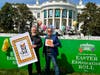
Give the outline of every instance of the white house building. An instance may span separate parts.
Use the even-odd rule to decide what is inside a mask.
[[[37,20],[41,20],[43,24],[49,26],[49,25],[53,25],[55,28],[59,28],[60,29],[62,25],[68,26],[72,28],[75,27],[73,25],[73,21],[77,21],[77,14],[78,12],[81,13],[83,12],[81,11],[84,7],[85,9],[85,5],[83,5],[83,1],[81,0],[79,0],[79,4],[78,5],[74,4],[73,3],[66,0],[48,0],[48,1],[41,4],[39,4],[39,0],[36,0],[36,4],[32,5],[27,4],[29,5],[27,5],[30,9],[32,12],[34,16]]]

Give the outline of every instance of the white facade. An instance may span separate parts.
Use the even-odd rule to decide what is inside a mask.
[[[68,25],[70,28],[74,28],[73,23],[73,21],[77,21],[77,13],[81,13],[80,14],[82,13],[82,9],[85,8],[85,5],[83,5],[83,0],[79,0],[79,4],[77,5],[76,5],[72,3],[66,1],[68,0],[50,0],[41,4],[39,4],[39,0],[36,0],[36,4],[32,5],[27,5],[30,9],[32,12],[34,16],[34,17],[38,20],[36,21],[41,20],[43,24],[48,26],[51,25],[52,25],[56,28],[62,29],[61,28],[62,24],[63,25],[67,27]]]
[[[60,29],[62,25],[68,26],[72,28],[73,28],[73,21],[77,21],[77,13],[81,13],[80,14],[82,13],[82,9],[85,8],[85,5],[83,5],[83,0],[79,0],[79,4],[77,5],[76,5],[72,3],[66,1],[68,0],[50,0],[41,4],[39,4],[39,0],[36,0],[36,4],[32,5],[27,5],[30,9],[32,12],[34,16],[37,20],[41,20],[43,24],[49,26],[49,25],[53,25],[55,28],[59,28]]]
[[[29,7],[33,14],[36,18],[37,20],[41,20],[43,24],[49,26],[49,25],[53,25],[55,28],[59,28],[60,29],[62,25],[69,26],[72,28],[73,28],[73,21],[77,21],[77,6],[74,4],[68,2],[64,0],[58,0],[60,1],[55,0],[51,0],[43,3],[41,4],[39,4],[38,0],[36,0],[36,4],[32,5],[26,5]]]

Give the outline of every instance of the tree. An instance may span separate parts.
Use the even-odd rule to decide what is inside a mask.
[[[9,32],[8,31],[13,29],[13,25],[14,23],[12,19],[12,15],[13,11],[12,5],[10,3],[6,3],[1,9],[0,14],[0,27],[4,29],[5,32]]]
[[[1,8],[0,17],[0,25],[2,29],[4,29],[5,32],[14,32],[12,31],[20,32],[24,32],[30,30],[30,28],[34,19],[32,12],[30,11],[28,7],[24,4],[13,4],[7,3]]]
[[[32,12],[30,12],[29,8],[24,4],[16,4],[12,5],[16,7],[15,8],[19,16],[18,15],[17,20],[14,21],[19,25],[17,25],[18,27],[18,32],[28,31],[27,30],[28,28],[29,30],[31,26],[34,19]]]
[[[83,33],[86,35],[100,35],[100,23],[98,15],[99,17],[100,15],[100,11],[98,7],[97,7],[95,3],[93,3],[89,2],[89,4],[88,2],[83,10],[83,13],[78,15],[79,19],[79,22],[83,22],[82,29],[83,29],[82,32]],[[98,29],[98,27],[99,27],[99,28]]]
[[[100,8],[98,8],[97,11],[95,18],[95,20],[94,23],[95,21],[95,26],[93,35],[96,35],[100,36]]]

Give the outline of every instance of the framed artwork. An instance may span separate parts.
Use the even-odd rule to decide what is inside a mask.
[[[49,39],[46,39],[45,45],[47,46],[51,46],[53,44],[53,40]]]
[[[32,43],[28,32],[25,32],[27,33],[19,34],[16,36],[11,37],[10,40],[14,53],[15,56],[17,61],[18,67],[21,67],[27,65],[31,63],[37,62],[38,61],[34,50],[32,47]]]

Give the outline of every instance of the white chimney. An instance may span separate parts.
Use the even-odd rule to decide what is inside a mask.
[[[83,5],[83,0],[79,0],[79,5]]]
[[[39,0],[36,0],[36,4],[38,5],[39,4]]]

